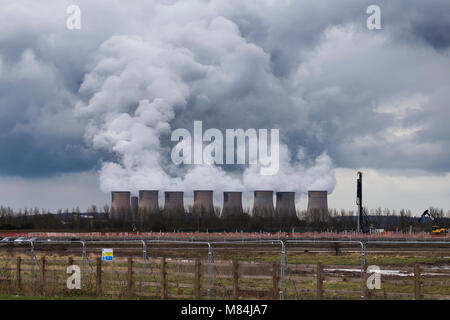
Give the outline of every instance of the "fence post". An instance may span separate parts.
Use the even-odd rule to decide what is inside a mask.
[[[280,300],[284,300],[284,278],[285,274],[286,256],[286,251],[285,242],[283,241],[281,241],[281,259],[280,278]]]
[[[211,290],[210,288],[212,284],[211,274],[212,272],[212,267],[209,265],[207,269],[208,271],[208,284],[207,295],[209,298]],[[213,257],[212,248],[210,244],[208,242],[208,263],[213,263]]]
[[[160,273],[161,271],[160,279],[161,299],[167,299],[167,282],[166,275],[167,277],[166,268],[166,258],[164,257],[161,258]]]
[[[323,267],[321,262],[318,262],[317,265],[317,271],[316,269],[317,275],[317,299],[322,299],[323,297],[323,277],[322,273],[323,271]]]
[[[16,270],[16,289],[17,293],[19,293],[21,289],[21,256],[17,257]]]
[[[364,283],[364,267],[366,264],[366,243],[360,242],[359,242],[361,246],[361,277],[360,292],[361,298],[362,300],[365,296],[365,289],[366,283]]]
[[[46,260],[44,255],[41,259],[41,295],[45,295],[45,291],[46,277],[46,265],[45,267]]]
[[[70,256],[68,259],[68,266],[72,266],[74,262],[73,259],[74,258]],[[69,289],[67,289],[66,291],[68,294],[71,290]]]
[[[31,268],[32,284],[33,292],[35,289],[35,266],[34,268],[35,262],[35,258],[34,245],[33,241],[30,241],[31,253]]]
[[[127,292],[130,297],[133,293],[133,262],[132,257],[128,257],[128,265],[127,284]]]
[[[279,288],[279,283],[280,277],[279,272],[280,272],[279,268],[279,264],[276,262],[274,262],[273,265],[272,275],[273,287],[273,299],[276,300],[279,298],[280,291]]]
[[[97,257],[97,262],[96,260],[97,265],[96,272],[96,290],[97,296],[101,296],[102,294],[102,261],[100,257]]]
[[[233,259],[232,262],[232,270],[233,288],[233,292],[232,296],[233,300],[237,300],[239,296],[239,263],[238,261]]]
[[[364,288],[363,292],[364,296],[364,299],[367,300],[369,299],[369,291],[367,285],[368,276],[367,271],[368,266],[367,263],[364,266],[364,271],[363,284]]]
[[[421,275],[420,266],[419,264],[415,264],[414,267],[414,278],[415,284],[414,286],[415,300],[420,300],[421,298]]]
[[[195,259],[195,269],[194,290],[195,299],[198,300],[200,299],[201,295],[200,291],[201,285],[201,274],[200,272],[201,268],[201,264],[199,258]]]
[[[143,294],[145,289],[146,273],[147,254],[147,246],[144,240],[142,240],[143,248],[143,255],[142,260],[143,258],[142,267],[142,272],[141,287],[141,291]]]
[[[86,287],[86,282],[87,264],[86,266],[87,260],[86,243],[83,241],[81,242],[82,246],[82,288],[85,289]]]

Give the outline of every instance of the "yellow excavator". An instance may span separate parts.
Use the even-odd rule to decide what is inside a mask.
[[[430,210],[425,210],[421,216],[419,220],[419,224],[425,216],[429,216],[431,220],[432,220],[434,224],[432,227],[431,234],[434,235],[440,235],[448,233],[448,230],[445,228],[440,226],[439,222],[438,221],[429,211]]]

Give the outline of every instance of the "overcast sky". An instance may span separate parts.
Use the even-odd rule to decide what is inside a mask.
[[[372,1],[359,0],[239,1],[235,0],[193,1],[29,0],[2,0],[0,14],[0,204],[15,208],[34,207],[50,209],[79,207],[83,209],[92,204],[102,206],[110,201],[109,191],[116,189],[181,189],[189,193],[194,189],[215,189],[219,201],[221,191],[235,189],[249,192],[261,188],[296,192],[299,208],[306,208],[305,192],[310,189],[324,189],[330,192],[329,207],[355,209],[356,172],[364,171],[364,201],[369,208],[411,209],[417,215],[430,205],[450,210],[450,89],[450,2],[446,0]],[[218,168],[176,168],[170,162],[170,132],[176,128],[192,128],[194,120],[202,120],[204,128],[276,128],[280,129],[281,163],[279,176],[268,178],[235,166]],[[68,30],[66,8],[73,3],[81,8],[81,30]],[[368,30],[366,8],[374,3],[381,8],[381,30]]]

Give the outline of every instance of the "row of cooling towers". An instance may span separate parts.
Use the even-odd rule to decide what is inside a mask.
[[[111,218],[117,218],[125,212],[129,212],[145,214],[159,213],[158,190],[141,190],[138,197],[131,197],[131,193],[127,191],[112,191]],[[296,217],[295,198],[295,192],[276,192],[276,207],[274,207],[273,200],[273,191],[254,191],[253,217],[257,216],[266,218],[273,217]],[[194,192],[194,202],[191,214],[207,217],[215,215],[213,200],[213,191],[209,190],[198,190]],[[239,215],[243,213],[242,200],[242,192],[224,192],[222,212],[220,217],[225,218]],[[171,215],[185,214],[184,201],[184,193],[179,191],[165,191],[164,214]],[[327,191],[308,191],[308,210],[328,210],[327,195]]]

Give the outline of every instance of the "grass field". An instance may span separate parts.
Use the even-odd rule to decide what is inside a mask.
[[[193,262],[196,258],[207,264],[207,248],[167,245],[153,246],[147,250],[148,259],[144,284],[145,290],[141,293],[142,277],[142,249],[138,246],[114,246],[114,262],[103,262],[103,285],[104,291],[99,298],[95,290],[96,259],[101,255],[101,246],[89,245],[87,252],[87,287],[81,292],[69,292],[65,289],[66,269],[70,256],[74,260],[73,264],[82,265],[80,248],[70,247],[64,248],[36,247],[36,282],[40,281],[39,260],[46,256],[46,277],[54,280],[55,284],[47,285],[45,294],[36,290],[23,290],[17,295],[14,290],[15,264],[18,256],[22,258],[24,283],[29,283],[31,275],[30,270],[31,262],[29,249],[16,247],[0,248],[0,277],[11,280],[1,280],[0,299],[6,300],[17,299],[31,300],[54,299],[58,300],[111,299],[160,299],[160,278],[161,268],[159,260],[164,256],[167,260],[167,291],[170,298],[182,297],[190,299],[194,296],[193,278]],[[316,299],[316,275],[315,266],[319,262],[324,265],[323,295],[324,299],[359,299],[361,290],[361,255],[357,248],[339,248],[303,246],[292,246],[287,248],[285,274],[282,280],[286,299]],[[367,265],[378,265],[383,270],[399,271],[404,274],[382,275],[382,288],[371,293],[371,299],[410,299],[414,297],[414,285],[413,268],[415,264],[420,264],[424,271],[422,293],[424,298],[437,298],[450,299],[450,271],[445,271],[450,265],[450,249],[445,247],[437,248],[388,248],[372,248],[366,255]],[[280,247],[274,246],[244,246],[230,247],[218,246],[213,249],[214,261],[228,266],[212,268],[211,292],[214,299],[229,299],[233,281],[231,277],[231,260],[239,260],[243,266],[240,272],[244,276],[239,279],[240,294],[243,299],[249,296],[264,298],[266,293],[271,291],[273,287],[271,266],[275,262],[281,263]],[[127,257],[133,257],[132,280],[134,290],[133,294],[127,293]],[[201,295],[205,297],[208,284],[207,267],[202,266]],[[448,273],[432,274],[437,267]]]

